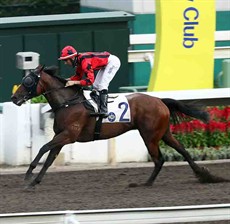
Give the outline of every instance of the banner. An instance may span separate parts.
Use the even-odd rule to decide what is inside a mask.
[[[213,81],[214,53],[215,41],[214,37],[215,27],[215,0],[156,0],[156,33],[157,35],[155,52],[154,67],[149,82],[148,91],[181,90],[192,89],[213,88]]]

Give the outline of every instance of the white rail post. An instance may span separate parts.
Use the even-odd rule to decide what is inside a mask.
[[[80,222],[76,219],[76,215],[72,214],[74,213],[68,212],[65,216],[64,220],[64,224],[80,224]]]

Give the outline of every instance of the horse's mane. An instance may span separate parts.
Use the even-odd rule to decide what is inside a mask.
[[[62,83],[65,85],[67,81],[67,80],[57,75],[58,71],[58,67],[54,65],[46,67],[45,68],[44,66],[43,71],[51,76],[56,78],[57,79]]]
[[[58,75],[58,66],[53,65],[51,66],[47,66],[42,69],[43,71],[44,72],[60,81],[65,86],[67,82],[67,80],[63,78]],[[78,91],[82,89],[83,88],[79,85],[76,85],[69,87],[73,89],[76,91]]]

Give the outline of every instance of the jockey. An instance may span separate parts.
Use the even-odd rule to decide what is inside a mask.
[[[88,86],[93,85],[93,89],[97,90],[99,93],[100,104],[99,108],[99,112],[97,115],[104,117],[108,116],[107,104],[108,94],[108,87],[110,82],[113,78],[118,70],[120,66],[120,62],[119,58],[113,55],[108,52],[90,52],[80,53],[75,50],[72,46],[67,46],[62,49],[61,54],[59,60],[63,60],[66,65],[71,66],[76,69],[75,74],[69,78],[66,84],[66,87],[74,85]],[[95,79],[94,71],[98,71]]]

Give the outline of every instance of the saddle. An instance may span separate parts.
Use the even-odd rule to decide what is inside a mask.
[[[100,98],[98,93],[95,91],[84,91],[84,95],[86,99],[84,103],[85,108],[89,111],[90,115],[90,116],[95,117],[96,121],[95,128],[94,140],[95,140],[99,139],[101,127],[102,123],[127,123],[131,122],[131,117],[128,100],[127,99],[124,95],[115,95],[113,94],[108,96],[108,114],[109,116],[105,118],[100,116],[100,114],[98,114],[98,110],[100,102]]]
[[[97,111],[95,111],[95,107],[93,113],[91,110],[90,115],[90,116],[94,117],[98,117],[98,119],[96,121],[94,132],[94,140],[98,140],[100,136],[101,127],[103,118],[105,118],[99,113],[100,101],[100,97],[97,91],[96,90],[92,90],[90,94],[91,99],[92,99],[97,106]]]
[[[87,95],[85,91],[84,94],[87,100],[85,103],[85,107],[90,111],[90,116],[95,117],[100,117],[100,114],[98,113],[100,105],[100,97],[97,91],[93,90],[90,92],[91,93]],[[118,96],[109,96],[108,94],[108,99],[111,99],[106,103],[110,104],[108,103],[113,103],[114,101]]]

